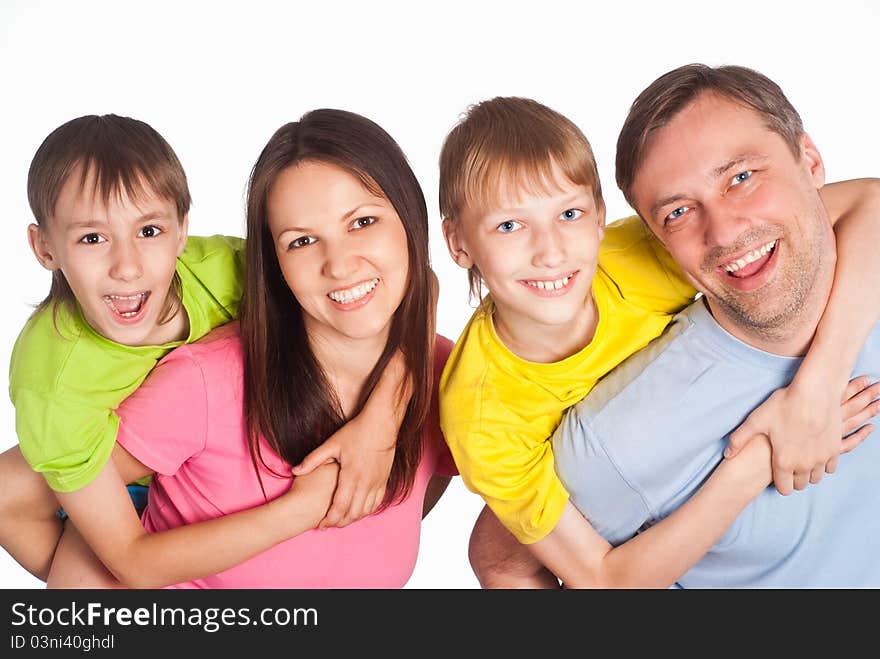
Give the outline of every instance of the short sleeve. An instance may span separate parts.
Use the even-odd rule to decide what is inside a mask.
[[[160,474],[173,475],[184,462],[204,449],[207,437],[207,389],[204,375],[198,363],[190,356],[188,347],[184,346],[174,351],[161,361],[137,390],[123,402],[117,411],[120,419],[117,442],[142,463]]]
[[[76,491],[93,480],[105,465],[112,451],[117,432],[118,418],[111,410],[72,396],[58,396],[24,388],[15,391],[16,429],[22,453],[32,469],[42,474],[53,491],[64,492]]]
[[[664,247],[637,216],[631,216],[607,225],[599,256],[599,267],[616,285],[625,300],[650,311],[671,314],[677,313],[693,301],[697,292]]]
[[[652,517],[649,507],[637,489],[631,486],[620,473],[604,449],[603,441],[596,436],[587,415],[579,413],[578,405],[567,412],[552,438],[557,473],[568,493],[573,504],[600,534],[613,545],[621,544],[635,535]]]

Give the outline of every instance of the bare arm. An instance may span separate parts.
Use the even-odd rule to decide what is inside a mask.
[[[699,490],[668,517],[619,546],[613,547],[593,529],[571,502],[567,503],[561,519],[549,535],[527,548],[568,587],[668,587],[698,561],[723,534],[739,514],[771,481],[770,446],[766,437],[758,436],[748,443],[736,457],[723,460]],[[859,379],[849,383],[836,413],[844,419],[843,433],[852,432],[874,414],[876,408],[874,387],[863,388],[864,382]],[[845,439],[838,438],[838,452],[850,452],[873,431],[873,427],[867,424]]]
[[[773,477],[778,490],[784,495],[820,481],[824,472],[831,473],[836,469],[841,428],[836,405],[846,387],[860,349],[880,315],[880,263],[877,259],[877,246],[880,242],[880,179],[860,179],[827,185],[819,192],[833,222],[837,241],[837,262],[831,295],[809,350],[790,386],[779,390],[751,414],[745,423],[732,435],[729,455],[733,455],[758,432],[769,436],[773,449]]]
[[[314,527],[325,513],[335,488],[337,469],[335,465],[323,466],[310,475],[296,478],[289,492],[263,505],[212,520],[155,533],[146,533],[131,504],[124,483],[150,472],[128,454],[115,456],[89,485],[74,492],[58,494],[58,498],[88,544],[116,578],[126,586],[142,588],[158,587],[211,575],[231,567],[284,540]],[[125,450],[117,446],[116,452]]]

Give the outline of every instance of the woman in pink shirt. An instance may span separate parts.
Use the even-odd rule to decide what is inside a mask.
[[[436,386],[452,342],[434,334],[426,204],[420,187],[397,143],[376,124],[358,115],[336,110],[316,110],[282,127],[269,139],[250,176],[247,213],[247,282],[240,323],[222,327],[195,344],[180,347],[159,363],[146,381],[118,410],[121,420],[117,441],[131,457],[124,470],[127,479],[155,471],[143,523],[152,532],[219,517],[274,500],[290,490],[298,502],[287,540],[230,569],[177,587],[263,588],[390,588],[404,586],[416,563],[421,520],[442,493],[455,469],[438,427]],[[295,478],[290,470],[361,409],[388,364],[399,351],[412,387],[382,504],[377,512],[341,528],[315,529],[327,510],[336,486],[337,465],[333,461]]]

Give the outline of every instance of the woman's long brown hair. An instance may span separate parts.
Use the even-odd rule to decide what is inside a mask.
[[[289,464],[295,465],[345,423],[337,396],[311,349],[304,324],[302,309],[282,277],[268,225],[267,202],[271,187],[281,172],[302,162],[321,162],[337,166],[357,177],[369,190],[388,199],[401,219],[406,234],[409,272],[405,295],[393,317],[386,347],[370,374],[352,416],[358,415],[396,349],[401,349],[413,391],[397,438],[395,454],[383,506],[409,494],[421,455],[421,432],[430,404],[432,376],[433,336],[429,335],[430,278],[427,209],[423,193],[400,147],[380,126],[359,115],[341,110],[321,109],[304,114],[299,121],[283,125],[266,144],[251,173],[247,197],[246,287],[240,316],[244,358],[244,399],[250,453],[259,476],[258,461],[268,468],[260,451],[260,436]]]

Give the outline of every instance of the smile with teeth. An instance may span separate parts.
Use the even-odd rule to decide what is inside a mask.
[[[575,273],[572,273],[561,278],[550,280],[523,280],[524,283],[529,286],[541,290],[549,291],[563,289],[573,277]]]
[[[104,296],[104,300],[113,312],[124,318],[130,318],[135,316],[139,313],[150,294],[150,291],[125,296],[121,295],[108,295]]]
[[[758,260],[773,250],[776,244],[777,240],[775,240],[747,253],[741,257],[723,266],[728,273],[733,273]]]
[[[341,304],[349,304],[357,301],[365,296],[373,290],[379,284],[379,277],[360,283],[350,288],[332,291],[327,295],[334,301]]]

